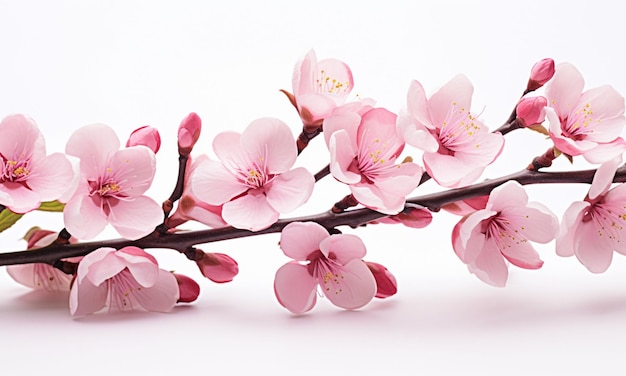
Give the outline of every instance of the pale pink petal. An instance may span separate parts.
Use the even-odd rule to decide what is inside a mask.
[[[9,265],[6,269],[9,275],[17,282],[31,288],[36,289],[44,288],[48,291],[69,291],[71,281],[73,276],[64,273],[50,265],[46,264],[28,264],[26,265]]]
[[[35,151],[37,143],[41,136],[40,132],[34,121],[20,114],[16,114],[5,117],[0,124],[0,133],[3,137],[0,137],[0,154],[9,160],[14,160],[26,158],[30,158]],[[43,150],[38,153],[45,154],[45,144],[40,143]]]
[[[7,202],[6,206],[15,213],[23,214],[38,208],[41,202],[39,193],[33,191],[21,183],[5,182],[0,185],[0,195],[10,195],[11,200],[4,200]]]
[[[213,141],[213,148],[216,155],[221,162],[228,168],[233,171],[247,167],[251,164],[249,153],[241,146],[241,134],[231,131],[226,131],[218,134]]]
[[[100,173],[106,169],[109,157],[119,149],[120,145],[119,140],[113,129],[106,125],[100,124],[95,124],[82,127],[75,131],[70,137],[66,146],[66,154],[80,158],[80,169],[82,174],[89,180],[96,180]]]
[[[376,282],[374,276],[365,263],[361,260],[353,260],[342,267],[340,271],[342,277],[339,287],[334,286],[328,290],[324,291],[325,296],[336,306],[346,309],[357,309],[362,307],[371,301],[376,293]]]
[[[6,268],[7,273],[17,282],[23,285],[34,289],[39,287],[36,282],[36,277],[34,267],[35,264],[27,264],[23,265],[8,265]]]
[[[102,254],[88,255],[82,260],[80,265],[87,260],[86,265],[83,269],[79,269],[79,274],[80,278],[78,282],[83,283],[87,281],[93,285],[98,286],[115,276],[127,268],[127,264],[124,259],[117,256],[117,251],[110,251],[110,248],[103,248],[107,251]],[[92,260],[92,257],[97,257],[97,259]]]
[[[277,176],[270,182],[264,186],[268,203],[279,213],[287,213],[297,208],[306,202],[311,196],[315,182],[313,175],[302,166],[284,173]]]
[[[69,305],[72,316],[84,316],[101,310],[106,304],[108,293],[107,285],[103,284],[99,286],[94,285],[85,280],[84,282],[75,281],[75,282],[70,291]]]
[[[408,162],[406,163],[402,163],[387,171],[387,173],[375,180],[375,184],[384,192],[389,195],[396,196],[404,198],[414,190],[418,185],[423,173],[422,167],[414,163]]]
[[[404,197],[391,195],[387,194],[381,190],[378,186],[368,183],[356,184],[350,185],[350,190],[352,194],[358,202],[367,207],[385,214],[393,215],[397,214],[403,210],[405,201]]]
[[[473,263],[482,251],[486,241],[485,237],[481,230],[480,226],[473,227],[468,235],[461,236],[461,231],[464,221],[463,221],[454,226],[452,236],[453,248],[458,257],[465,263],[469,264]],[[467,229],[463,229],[463,231],[467,231]],[[467,240],[463,238],[467,236]]]
[[[344,112],[337,114],[335,113],[331,116],[325,119],[323,123],[323,133],[327,147],[330,145],[330,139],[333,134],[338,131],[343,130],[347,133],[349,142],[349,144],[342,145],[346,147],[351,144],[353,150],[357,150],[357,133],[361,120],[361,116],[355,112]]]
[[[191,176],[191,190],[198,199],[212,205],[221,205],[233,198],[245,192],[249,189],[246,185],[239,181],[233,173],[226,168],[222,163],[216,161],[208,160],[199,164]]]
[[[80,261],[77,270],[76,281],[82,284],[83,280],[91,278],[90,275],[90,270],[92,266],[97,269],[100,262],[105,259],[109,257],[115,257],[109,255],[116,252],[116,248],[106,247],[102,247],[97,249],[90,253],[81,260]]]
[[[314,50],[311,49],[300,61],[298,61],[294,68],[292,79],[292,83],[294,94],[296,97],[313,92],[315,83],[314,80],[314,74],[318,73],[317,59]]]
[[[109,221],[114,228],[118,231],[121,236],[127,239],[135,240],[147,235],[154,231],[155,227],[163,222],[163,212],[160,206],[153,199],[146,196],[140,196],[128,201],[119,201],[117,204],[110,207]]]
[[[262,193],[250,191],[245,195],[223,205],[222,214],[223,219],[230,225],[237,228],[253,231],[258,231],[267,228],[276,222],[279,217],[279,213],[271,207],[267,200],[266,196]]]
[[[589,202],[583,201],[576,201],[569,206],[564,213],[562,222],[561,222],[559,234],[556,239],[556,253],[560,256],[566,257],[574,255],[576,247],[576,241],[575,243],[576,233],[581,223],[585,213],[591,205]]]
[[[253,163],[266,166],[267,172],[271,174],[279,174],[287,171],[294,165],[297,155],[297,149],[294,137],[290,129],[285,123],[278,119],[270,118],[262,118],[254,121],[245,129],[241,136],[241,144],[251,157]]]
[[[423,155],[424,166],[431,177],[440,185],[446,187],[452,187],[457,185],[459,181],[467,175],[468,171],[472,171],[464,162],[453,156],[437,153],[433,153],[425,152]]]
[[[359,147],[359,157],[369,156],[369,153],[375,150],[382,153],[381,158],[389,159],[396,158],[403,149],[404,143],[397,135],[395,126],[397,117],[395,114],[383,108],[375,108],[365,113],[362,118],[357,134],[357,140]]]
[[[514,206],[503,208],[500,212],[500,216],[508,221],[510,226],[516,228],[519,236],[531,241],[542,243],[547,243],[553,240],[557,233],[559,226],[557,218],[550,212],[548,208],[541,204],[537,203],[529,203],[526,207],[522,206]]]
[[[481,229],[480,226],[483,221],[491,218],[497,215],[498,212],[490,210],[479,210],[465,218],[462,221],[461,227],[459,229],[459,239],[463,247],[466,248],[468,247],[468,242],[470,238],[473,234],[477,228],[480,233]]]
[[[602,143],[608,143],[613,141],[621,135],[626,121],[623,115],[618,117],[609,119],[597,119],[594,124],[590,124],[588,130],[584,134],[585,139],[595,142]]]
[[[626,149],[626,141],[620,137],[609,143],[599,144],[595,147],[588,150],[584,151],[583,156],[589,163],[596,164],[600,164],[605,162],[609,160],[620,156]]]
[[[495,212],[499,212],[507,207],[524,206],[528,203],[528,196],[526,193],[524,188],[516,181],[508,181],[493,189],[490,195],[486,208]]]
[[[539,255],[530,243],[526,242],[512,243],[510,247],[504,247],[501,251],[505,258],[514,265],[526,269],[540,269],[544,262],[540,259]]]
[[[306,123],[314,123],[318,121],[323,120],[331,115],[333,109],[338,105],[331,95],[315,94],[305,94],[296,97],[297,102],[300,113]]]
[[[588,196],[590,200],[594,200],[600,196],[608,192],[610,187],[613,182],[614,177],[617,169],[622,162],[621,156],[610,160],[598,167],[594,175],[593,180],[591,186],[589,190]]]
[[[407,96],[407,110],[409,115],[416,123],[417,127],[422,129],[428,133],[428,129],[433,129],[433,124],[431,124],[431,120],[428,102],[423,86],[417,81],[413,80],[410,85]],[[427,150],[430,151],[437,151],[436,150]],[[413,145],[418,147],[417,145]],[[412,144],[411,142],[407,141]]]
[[[137,289],[132,292],[133,296],[142,307],[149,311],[158,312],[169,312],[174,307],[180,296],[180,290],[175,276],[170,272],[157,268],[157,274],[156,279],[151,286],[142,285],[141,290]],[[137,282],[141,283],[139,280]]]
[[[625,110],[624,98],[612,86],[605,85],[588,90],[582,94],[579,100],[580,106],[589,106],[592,112],[590,115],[593,123],[588,126],[592,128],[592,131],[588,133],[588,137],[593,141],[600,142],[610,142],[620,135],[626,123],[626,118],[624,118],[624,108]]]
[[[310,254],[320,249],[320,243],[326,238],[330,236],[327,230],[322,226],[314,222],[292,222],[281,231],[280,246],[285,255],[299,261],[305,261]]]
[[[464,162],[468,166],[478,166],[483,167],[493,162],[500,154],[504,146],[504,137],[499,133],[494,133],[485,132],[481,133],[476,133],[471,137],[468,138],[455,149],[455,156]]]
[[[575,237],[575,242],[577,246],[575,250],[575,254],[579,261],[592,273],[601,273],[607,270],[611,263],[613,254],[613,249],[612,245],[607,237],[598,236],[599,230],[599,225],[594,220],[587,222],[582,222],[577,229]]]
[[[120,185],[121,189],[120,193],[132,197],[142,195],[150,186],[156,171],[156,161],[154,152],[145,146],[136,146],[123,149],[118,151],[113,154],[106,169],[106,174],[111,177]]]
[[[28,177],[28,186],[39,195],[41,201],[50,201],[55,200],[62,196],[74,179],[74,172],[72,167],[66,156],[60,153],[56,153],[41,159]]]
[[[326,257],[334,260],[343,265],[345,265],[353,260],[362,259],[366,254],[366,248],[362,240],[357,236],[349,234],[336,234],[325,238],[319,243],[319,248]]]
[[[440,127],[444,122],[449,113],[452,106],[465,112],[470,110],[471,106],[471,99],[473,92],[473,87],[470,81],[465,75],[459,74],[451,79],[451,80],[429,98],[429,105],[430,113],[432,121],[436,127]]]
[[[331,136],[329,144],[330,158],[330,170],[333,176],[336,179],[346,184],[353,184],[357,183],[361,180],[361,176],[359,172],[353,164],[355,163],[355,158],[357,154],[356,150],[351,148],[352,142],[348,134],[344,129],[336,132]]]
[[[99,205],[97,205],[92,197],[85,195],[86,196],[77,195],[68,202],[65,207],[63,213],[65,226],[70,233],[75,237],[79,239],[91,239],[100,233],[105,227],[108,222],[108,220]],[[86,217],[90,220],[85,220]]]
[[[398,135],[404,139],[406,143],[427,152],[435,153],[439,147],[439,142],[431,133],[427,128],[419,123],[413,118],[410,115],[402,113],[398,115],[397,124],[397,129]]]
[[[546,86],[546,96],[549,101],[549,105],[554,108],[559,116],[565,118],[577,103],[584,87],[584,80],[581,74],[574,66],[569,63],[562,63],[557,65],[555,74],[551,80]]]
[[[474,263],[468,265],[468,269],[482,281],[496,287],[504,287],[508,278],[508,268],[501,254],[492,242],[486,242],[483,251],[479,254]]]
[[[298,314],[307,312],[316,304],[316,292],[317,282],[311,275],[305,265],[293,261],[284,265],[276,271],[274,286],[275,294],[280,304],[291,312]]]
[[[196,202],[192,207],[187,209],[185,216],[189,219],[197,221],[201,223],[212,228],[218,228],[226,226],[226,223],[223,219],[221,215],[221,206],[215,206],[203,203],[204,202]],[[179,205],[182,205],[184,200],[186,196],[183,196],[179,202]]]
[[[325,76],[330,78],[329,82],[333,84],[328,88],[331,90],[321,91],[322,94],[325,94],[334,99],[337,105],[341,104],[349,94],[354,85],[353,76],[351,71],[347,64],[339,60],[331,58],[329,58],[318,61],[318,69],[321,73],[323,70]]]
[[[132,246],[128,246],[119,250],[115,255],[123,261],[135,280],[143,287],[152,287],[157,281],[159,270],[156,259],[142,249]]]

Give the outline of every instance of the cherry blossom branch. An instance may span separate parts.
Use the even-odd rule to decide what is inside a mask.
[[[52,265],[65,258],[83,256],[101,247],[109,247],[118,249],[128,246],[135,246],[143,249],[150,248],[160,248],[177,250],[181,253],[188,253],[196,245],[226,240],[281,232],[285,226],[293,222],[315,222],[330,230],[340,226],[359,227],[388,215],[365,208],[338,213],[326,212],[308,216],[282,219],[264,230],[254,232],[228,227],[214,229],[161,234],[156,231],[146,237],[133,241],[125,239],[118,239],[72,244],[54,244],[40,249],[4,253],[0,254],[0,266],[33,263],[46,263]],[[534,184],[548,184],[591,183],[596,170],[592,169],[588,170],[561,172],[540,172],[526,169],[516,173],[469,186],[407,199],[407,204],[418,205],[437,212],[443,205],[470,198],[487,195],[496,187],[512,179],[523,185]],[[626,182],[626,167],[622,166],[616,172],[613,182]]]

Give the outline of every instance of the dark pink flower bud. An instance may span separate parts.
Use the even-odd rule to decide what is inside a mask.
[[[131,133],[126,144],[126,147],[136,146],[141,145],[145,146],[149,148],[156,154],[160,148],[161,142],[160,135],[157,129],[150,126],[142,126]]]
[[[377,289],[375,297],[380,298],[386,298],[396,294],[397,292],[397,283],[395,277],[389,272],[387,268],[380,264],[372,262],[364,261],[372,273],[375,279],[377,285]]]
[[[192,112],[182,121],[179,127],[178,132],[178,146],[179,154],[184,156],[188,156],[191,152],[194,146],[198,140],[201,132],[201,119],[197,114]]]
[[[525,127],[529,127],[534,125],[543,123],[545,119],[545,108],[547,105],[547,99],[541,95],[537,97],[526,97],[521,99],[518,104],[516,109],[517,115],[517,120],[519,124]]]
[[[172,273],[176,279],[179,287],[179,298],[177,303],[189,303],[195,301],[199,295],[200,291],[200,287],[196,281],[187,276],[175,273]]]
[[[35,247],[36,243],[37,243],[43,238],[55,232],[48,230],[43,230],[38,227],[33,227],[28,230],[23,239],[27,241],[27,248],[29,249]]]
[[[408,227],[415,228],[423,228],[429,225],[432,221],[432,214],[428,209],[415,207],[410,207],[412,208],[407,208],[398,214],[376,220],[372,223],[398,224],[402,224]]]
[[[205,253],[202,259],[196,261],[197,265],[204,276],[214,282],[219,283],[231,282],[238,273],[238,265],[236,261],[227,255],[219,253]]]
[[[554,60],[550,58],[546,58],[541,60],[535,64],[531,70],[531,74],[527,86],[527,91],[532,91],[536,90],[541,87],[553,77],[555,73],[555,65]]]

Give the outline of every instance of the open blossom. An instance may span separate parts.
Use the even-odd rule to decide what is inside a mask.
[[[278,119],[264,118],[252,122],[241,134],[234,132],[224,132],[217,135],[213,143],[214,150],[220,161],[208,160],[202,162],[196,169],[191,180],[193,194],[199,199],[211,205],[222,206],[222,219],[233,227],[255,231],[265,229],[277,221],[280,214],[294,210],[308,200],[313,190],[314,176],[303,167],[291,169],[297,157],[297,151],[294,138],[288,126]]]
[[[198,199],[191,190],[191,177],[196,168],[204,162],[210,160],[206,155],[202,155],[196,158],[188,157],[186,170],[185,171],[183,192],[177,206],[176,210],[171,216],[167,218],[166,223],[171,229],[189,220],[197,221],[213,228],[225,227],[227,224],[222,218],[221,214],[222,210],[222,206],[211,205]]]
[[[44,289],[48,291],[69,291],[71,281],[73,277],[48,264],[40,263],[30,263],[32,264],[14,265],[8,265],[6,269],[9,275],[17,282],[25,286],[35,289]],[[27,249],[40,248],[49,245],[57,239],[58,234],[52,231],[35,229],[27,234]]]
[[[626,255],[626,184],[620,184],[610,189],[616,169],[621,162],[621,158],[616,158],[598,167],[587,196],[583,201],[574,201],[564,213],[559,234],[556,240],[556,253],[561,256],[575,256],[588,270],[594,273],[601,273],[607,270],[612,260],[613,251]]]
[[[312,126],[319,127],[324,119],[329,116],[336,107],[341,105],[345,102],[353,87],[353,77],[350,69],[344,62],[334,59],[325,59],[318,61],[312,49],[295,67],[293,75],[293,96],[287,95],[296,107],[305,126]]]
[[[396,115],[383,108],[375,108],[367,111],[361,115],[357,112],[348,112],[335,115],[325,120],[324,126],[329,148],[330,154],[330,171],[336,179],[349,185],[352,194],[358,202],[374,210],[388,214],[396,214],[403,210],[406,196],[417,187],[423,172],[420,166],[411,162],[396,164],[396,160],[404,148],[404,142],[396,133]]]
[[[489,133],[488,129],[470,110],[473,87],[470,81],[463,75],[458,75],[427,99],[422,85],[414,80],[410,86],[407,98],[407,112],[398,116],[398,131],[408,144],[424,150],[423,161],[428,174],[439,184],[445,187],[460,187],[473,183],[482,173],[487,165],[493,162],[500,153],[504,145],[504,137],[498,133]]]
[[[295,260],[284,265],[276,272],[274,290],[279,303],[293,313],[304,313],[310,310],[316,303],[318,287],[319,285],[323,294],[336,306],[347,309],[356,309],[365,305],[373,299],[377,290],[376,280],[367,265],[362,259],[366,253],[365,245],[357,236],[344,234],[330,235],[325,228],[315,222],[292,222],[284,228],[281,235],[280,246],[284,253]]]
[[[505,260],[521,268],[530,269],[538,269],[544,264],[529,241],[544,243],[551,241],[555,236],[558,230],[558,222],[555,216],[543,205],[533,202],[529,203],[527,195],[521,185],[515,181],[509,181],[492,190],[485,209],[479,210],[463,218],[454,228],[452,236],[453,247],[457,255],[480,280],[498,287],[504,286],[508,277],[508,268]]]
[[[141,249],[133,246],[128,246],[118,250],[106,247],[100,248],[86,255],[79,264],[75,281],[70,292],[70,310],[72,315],[81,316],[97,312],[107,306],[112,310],[117,309],[123,311],[143,308],[149,311],[166,312],[171,310],[180,297],[179,284],[173,273],[159,268],[155,258]]]
[[[45,141],[35,122],[23,115],[17,114],[4,118],[0,124],[0,205],[4,206],[16,213],[24,213],[38,208],[41,202],[57,200],[62,196],[71,184],[75,174],[68,159],[61,153],[46,155]]]
[[[149,234],[162,222],[163,214],[160,205],[143,194],[151,185],[155,172],[155,156],[153,151],[144,146],[134,146],[119,150],[119,140],[113,130],[105,125],[96,124],[83,127],[72,134],[66,146],[66,153],[80,159],[80,179],[74,196],[67,202],[64,212],[65,226],[70,233],[80,239],[89,239],[99,234],[105,227],[108,222],[125,238],[134,240]]]
[[[558,150],[570,156],[582,155],[589,163],[599,164],[615,158],[626,150],[626,143],[620,136],[626,124],[624,98],[615,89],[608,85],[597,87],[583,92],[584,80],[579,71],[572,65],[568,63],[561,63],[556,68],[556,73],[551,81],[546,85],[546,94],[549,106],[546,110],[546,118],[548,119],[550,136]]]

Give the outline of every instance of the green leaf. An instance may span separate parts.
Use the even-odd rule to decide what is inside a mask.
[[[57,200],[54,201],[44,202],[41,203],[39,208],[36,210],[51,212],[61,212],[64,210],[65,204],[62,203]]]
[[[0,212],[0,232],[2,232],[7,229],[9,228],[19,220],[23,215],[24,214],[18,214],[14,213],[8,209],[4,209],[4,210]]]

